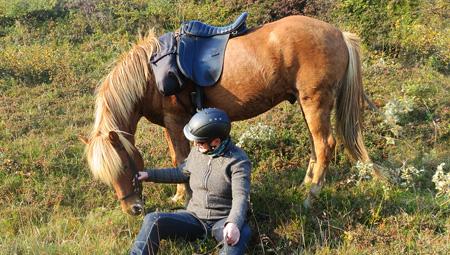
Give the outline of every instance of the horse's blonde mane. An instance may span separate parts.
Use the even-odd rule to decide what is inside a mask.
[[[148,61],[152,53],[159,47],[157,38],[151,30],[146,37],[141,37],[128,53],[124,54],[120,57],[112,71],[105,77],[98,87],[96,92],[95,115],[95,120],[93,129],[90,135],[86,150],[87,160],[92,173],[97,178],[110,185],[113,181],[117,179],[123,167],[120,157],[114,149],[109,138],[109,132],[121,130],[128,126],[129,118],[135,109],[135,105],[141,100],[145,93],[147,84],[151,74],[148,65]],[[119,138],[125,148],[131,156],[135,147],[118,131]]]

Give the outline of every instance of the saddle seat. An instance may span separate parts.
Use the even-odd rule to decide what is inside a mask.
[[[189,21],[182,24],[180,31],[180,35],[177,47],[177,64],[182,74],[197,85],[203,87],[212,86],[218,81],[222,73],[225,51],[228,40],[232,37],[242,35],[247,31],[246,20],[248,14],[244,11],[232,24],[221,27],[217,27],[206,24],[199,21]]]
[[[196,20],[192,21],[184,22],[181,28],[181,33],[187,34],[192,36],[203,37],[208,37],[225,34],[233,33],[233,36],[237,35],[243,32],[245,32],[246,28],[246,19],[249,13],[244,12],[232,23],[226,26],[216,27],[218,26],[213,26],[201,22]]]

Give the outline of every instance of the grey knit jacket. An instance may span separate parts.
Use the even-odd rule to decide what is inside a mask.
[[[240,229],[245,221],[248,208],[249,208],[250,184],[251,163],[244,151],[237,147],[231,141],[221,155],[214,157],[201,153],[194,146],[185,161],[176,168],[153,169],[147,170],[149,176],[148,181],[160,183],[189,183],[192,192],[192,196],[187,205],[187,210],[203,220],[219,220],[227,217],[226,223],[231,222],[235,223]]]

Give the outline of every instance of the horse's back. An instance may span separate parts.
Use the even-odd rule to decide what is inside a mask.
[[[279,51],[282,53],[283,61],[294,62],[298,60],[300,64],[304,64],[312,59],[316,62],[320,61],[331,62],[341,59],[346,55],[346,47],[342,36],[342,32],[334,26],[328,23],[309,17],[296,15],[287,17],[271,23],[266,24],[259,29],[248,35],[248,38],[243,37],[242,40],[248,40],[248,41],[261,46],[260,50]]]
[[[305,67],[311,65],[317,66],[322,64],[324,68],[340,65],[344,62],[347,62],[347,55],[346,46],[342,36],[342,32],[332,25],[328,23],[312,18],[304,16],[290,16],[274,22],[266,24],[251,31],[247,35],[231,39],[227,48],[225,65],[232,66],[237,66],[241,69],[248,68],[252,70],[263,69],[266,73],[275,72],[287,74],[286,71],[294,71],[301,66]]]
[[[334,26],[328,23],[312,18],[305,16],[296,15],[294,16],[289,16],[284,18],[261,26],[251,30],[246,35],[234,38],[230,40],[230,44],[237,43],[264,45],[275,47],[283,46],[290,47],[303,47],[306,49],[312,50],[320,46],[326,48],[332,48],[339,44],[343,43],[342,35],[341,31]],[[334,40],[337,44],[332,44]]]
[[[232,108],[241,119],[252,117],[265,111],[284,100],[291,100],[293,96],[297,96],[298,90],[297,85],[299,75],[307,75],[319,79],[340,79],[346,69],[347,53],[341,31],[328,23],[304,16],[290,16],[274,22],[252,29],[246,35],[234,38],[229,41],[225,56],[223,73],[217,87],[211,88],[208,96],[216,107]],[[337,67],[342,67],[339,71]],[[241,112],[241,108],[246,108]]]
[[[274,29],[268,33],[276,34],[279,39],[278,47],[281,47],[286,54],[283,55],[285,61],[289,61],[293,63],[297,61],[299,66],[297,76],[304,76],[304,80],[309,80],[316,79],[318,83],[322,82],[332,86],[343,77],[347,68],[348,58],[348,50],[341,31],[331,24],[312,18],[304,16],[290,16],[273,23]]]

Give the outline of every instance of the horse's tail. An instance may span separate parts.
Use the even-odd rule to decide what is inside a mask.
[[[364,162],[371,162],[364,144],[361,131],[362,125],[362,118],[364,103],[364,92],[362,84],[360,52],[360,40],[357,35],[343,31],[343,37],[348,48],[349,58],[347,69],[344,78],[342,79],[336,95],[336,129],[338,137],[344,145],[348,153],[354,160],[358,160]]]

